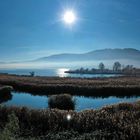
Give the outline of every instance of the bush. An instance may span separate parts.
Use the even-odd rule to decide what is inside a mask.
[[[67,94],[61,94],[59,95],[53,95],[49,97],[49,101],[48,102],[49,108],[56,108],[64,110],[74,110],[75,106],[75,101],[71,95]]]
[[[14,89],[13,88],[12,86],[1,86],[0,84],[0,93],[3,94],[12,93],[10,92]]]

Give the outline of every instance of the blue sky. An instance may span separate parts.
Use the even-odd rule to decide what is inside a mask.
[[[79,53],[86,52],[99,49],[110,48],[133,48],[140,49],[140,0],[0,0],[0,61],[23,60],[29,60],[58,53]],[[72,9],[76,12],[77,19],[76,23],[70,27],[60,20],[60,19],[66,9]]]

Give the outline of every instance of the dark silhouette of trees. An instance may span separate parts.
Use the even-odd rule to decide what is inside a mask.
[[[120,62],[115,62],[113,66],[113,71],[117,71],[116,72],[121,70],[121,66]]]
[[[35,72],[31,71],[33,72],[29,72],[31,77],[34,77],[35,76]]]
[[[81,67],[80,69],[72,70],[71,70],[66,73],[73,73],[88,74],[114,74],[129,75],[140,75],[140,69],[138,68],[133,67],[133,65],[128,65],[124,66],[126,65],[121,65],[120,62],[116,61],[113,65],[113,69],[106,68],[103,62],[99,63],[98,68],[91,68],[93,69],[85,68]]]
[[[131,73],[135,73],[136,69],[132,66],[134,65],[128,65],[124,67],[122,71],[129,74],[129,73],[133,74]]]
[[[99,71],[100,69],[102,73],[103,72],[105,68],[105,65],[101,62],[99,65]]]

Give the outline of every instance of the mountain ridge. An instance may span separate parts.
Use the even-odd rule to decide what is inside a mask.
[[[92,51],[84,53],[77,54],[75,53],[66,53],[51,55],[46,57],[42,57],[35,60],[33,61],[57,61],[55,62],[62,61],[79,61],[96,60],[103,60],[101,59],[105,60],[118,59],[127,59],[136,60],[140,60],[140,50],[135,49],[131,48],[118,49],[118,48],[116,49],[104,49]]]

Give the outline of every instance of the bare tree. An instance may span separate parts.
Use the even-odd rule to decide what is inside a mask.
[[[128,65],[124,67],[123,70],[125,73],[132,73],[134,69],[133,65]]]
[[[80,72],[83,72],[84,70],[84,68],[82,66],[80,69]]]
[[[31,77],[34,77],[35,76],[35,72],[33,71],[31,72],[29,72]]]
[[[113,71],[120,71],[121,70],[121,66],[120,62],[115,62],[113,66]]]
[[[101,62],[99,65],[99,70],[101,70],[103,72],[105,68],[105,65]]]

